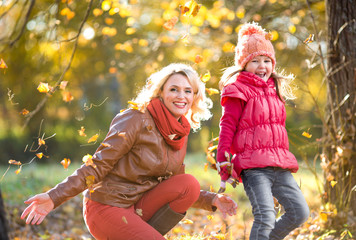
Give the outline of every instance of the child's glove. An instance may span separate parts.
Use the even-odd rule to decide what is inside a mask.
[[[232,162],[231,164],[230,156],[228,152],[225,152],[225,157],[227,161],[223,162],[218,162],[216,165],[218,171],[221,177],[220,189],[219,189],[218,193],[221,193],[225,191],[226,187],[226,182],[230,183],[234,188],[239,184],[239,181],[237,179],[237,175],[235,171],[234,170],[234,166]]]

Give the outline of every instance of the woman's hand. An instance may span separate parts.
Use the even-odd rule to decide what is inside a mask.
[[[20,219],[24,219],[28,214],[28,216],[26,220],[26,224],[28,224],[32,221],[31,225],[32,224],[40,224],[50,211],[54,209],[54,204],[53,202],[47,193],[42,193],[34,196],[25,201],[26,204],[30,204],[23,212]]]
[[[229,197],[221,194],[217,194],[214,198],[213,201],[213,205],[217,207],[221,212],[223,214],[223,218],[227,218],[226,217],[227,214],[231,216],[236,214],[237,208],[237,203],[234,201]]]

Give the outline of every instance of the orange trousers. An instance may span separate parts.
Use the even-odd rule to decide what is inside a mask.
[[[90,200],[84,202],[83,214],[87,227],[92,235],[99,240],[118,240],[123,239],[127,240],[131,239],[140,240],[164,240],[165,238],[157,231],[146,222],[154,215],[154,213],[163,206],[168,203],[172,210],[179,213],[185,213],[192,204],[198,199],[200,192],[200,184],[191,174],[180,174],[163,181],[150,191],[146,192],[138,202],[129,208],[120,208],[107,205]],[[136,209],[142,210],[142,214],[137,214]]]

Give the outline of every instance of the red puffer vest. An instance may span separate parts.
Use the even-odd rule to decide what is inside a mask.
[[[235,82],[225,87],[222,92],[222,105],[227,97],[238,98],[245,102],[245,106],[241,114],[237,131],[234,136],[231,148],[231,153],[236,155],[233,160],[235,172],[239,175],[243,169],[269,167],[267,166],[280,167],[284,169],[289,169],[293,172],[298,171],[298,163],[295,157],[289,150],[289,145],[287,133],[285,126],[286,114],[284,103],[278,98],[275,88],[274,80],[271,78],[266,82],[254,74],[244,71],[239,74]]]

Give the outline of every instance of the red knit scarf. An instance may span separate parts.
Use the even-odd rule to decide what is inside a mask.
[[[185,136],[189,135],[190,129],[190,125],[188,121],[185,116],[181,116],[179,121],[174,117],[166,107],[158,98],[153,98],[147,107],[148,110],[152,116],[157,127],[159,131],[163,137],[166,143],[171,146],[175,150],[179,150],[183,147],[185,140]]]

